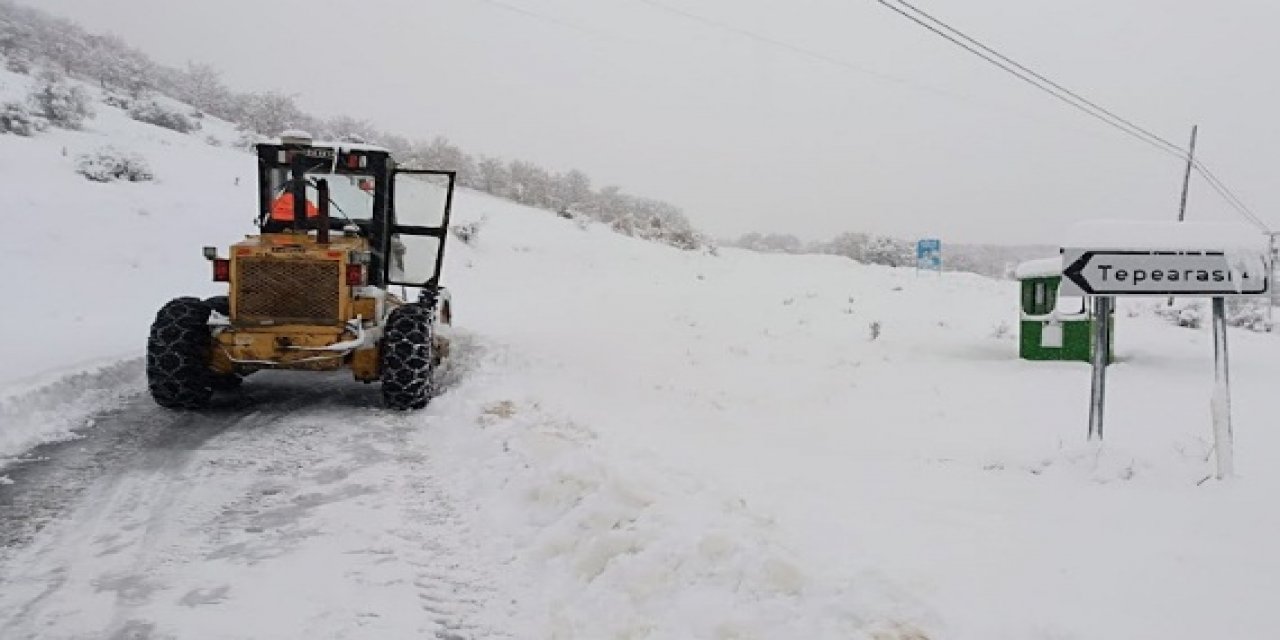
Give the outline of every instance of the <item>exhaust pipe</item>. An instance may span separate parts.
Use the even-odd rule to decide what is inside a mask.
[[[293,195],[293,206],[294,212],[292,226],[295,232],[305,229],[306,211],[306,194],[305,159],[301,153],[296,153],[293,157],[291,167],[293,178],[290,188]]]

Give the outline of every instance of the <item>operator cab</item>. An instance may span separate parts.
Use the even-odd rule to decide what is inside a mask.
[[[328,242],[329,232],[367,239],[371,258],[368,284],[375,286],[402,285],[423,288],[422,295],[434,296],[438,284],[456,174],[451,171],[400,169],[386,148],[362,143],[315,142],[304,132],[292,131],[284,133],[278,141],[258,145],[260,203],[258,225],[262,234],[303,234],[315,237],[318,243]]]

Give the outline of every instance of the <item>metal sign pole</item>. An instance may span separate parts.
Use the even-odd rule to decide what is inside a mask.
[[[1268,257],[1270,260],[1268,272],[1270,278],[1271,292],[1268,296],[1268,303],[1267,313],[1268,323],[1274,322],[1274,310],[1276,303],[1277,291],[1275,287],[1276,267],[1276,263],[1280,257],[1276,243],[1277,233],[1270,233],[1269,238]]]
[[[1217,467],[1216,478],[1223,479],[1234,475],[1233,438],[1231,423],[1230,395],[1227,341],[1227,328],[1224,297],[1214,297],[1212,301],[1213,317],[1213,329],[1215,352],[1215,387],[1211,403]]]
[[[1092,377],[1089,433],[1087,438],[1091,441],[1095,439],[1103,440],[1103,422],[1105,399],[1106,368],[1108,364],[1110,348],[1110,315],[1114,298],[1107,296],[1094,297],[1094,319],[1092,353]]]

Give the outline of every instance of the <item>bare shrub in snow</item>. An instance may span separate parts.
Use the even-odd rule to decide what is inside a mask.
[[[132,107],[134,102],[132,98],[113,91],[108,91],[103,96],[102,102],[106,105],[128,111]]]
[[[132,182],[150,181],[155,178],[145,160],[138,155],[120,151],[110,147],[103,147],[92,153],[79,155],[76,171],[90,180],[100,182],[110,182],[120,180],[126,180]]]
[[[23,103],[10,102],[0,105],[0,133],[11,133],[28,137],[45,130],[49,123],[42,117],[34,113]]]
[[[870,340],[873,341],[877,340],[881,336],[882,324],[878,321],[872,321],[869,326]]]
[[[55,72],[47,71],[39,75],[36,85],[28,99],[33,109],[54,126],[70,129],[78,129],[82,127],[85,120],[93,116],[90,96],[83,88],[70,84],[64,77]]]
[[[484,220],[464,224],[451,226],[450,231],[453,236],[465,244],[470,245],[475,241]]]
[[[1010,325],[1006,322],[1002,321],[994,326],[990,335],[996,339],[1004,339],[1011,338],[1013,334]]]
[[[154,100],[137,102],[129,110],[129,114],[132,119],[182,133],[190,133],[200,129],[200,124],[195,122],[179,111],[165,107]]]

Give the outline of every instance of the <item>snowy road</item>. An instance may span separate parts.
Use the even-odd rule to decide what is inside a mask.
[[[506,635],[479,622],[479,609],[491,607],[483,566],[467,558],[468,533],[455,516],[456,506],[432,473],[429,457],[409,442],[420,423],[378,409],[377,386],[363,387],[341,376],[261,374],[206,415],[177,414],[157,408],[144,396],[102,417],[84,439],[37,449],[28,461],[5,470],[13,484],[0,487],[0,628],[5,638],[281,637],[491,637]]]
[[[43,308],[37,340],[28,313],[1,316],[0,415],[0,638],[556,638],[806,638],[1010,640],[1274,637],[1280,556],[1272,542],[1280,526],[1280,430],[1273,429],[1277,337],[1232,331],[1232,398],[1239,479],[1197,484],[1212,472],[1208,412],[1213,346],[1206,331],[1174,327],[1139,305],[1121,305],[1104,448],[1084,442],[1090,376],[1082,363],[1028,363],[1017,359],[1018,287],[1013,283],[954,273],[927,276],[828,256],[772,256],[734,250],[687,252],[623,237],[607,229],[462,190],[455,219],[480,231],[450,246],[445,270],[461,334],[449,366],[465,368],[424,411],[397,415],[379,409],[378,390],[335,377],[255,375],[240,395],[198,418],[162,412],[146,399],[138,356],[154,311],[174,294],[220,294],[197,248],[234,241],[244,229],[233,214],[252,202],[252,163],[234,149],[142,126],[117,110],[103,112],[94,131],[5,140],[14,149],[0,170],[8,209],[48,214],[14,217],[15,234],[59,244],[60,251],[4,252],[14,297]],[[156,185],[95,185],[76,177],[67,156],[93,149],[105,135],[163,165],[200,169],[166,173]],[[73,434],[83,439],[30,451],[29,447]]]

